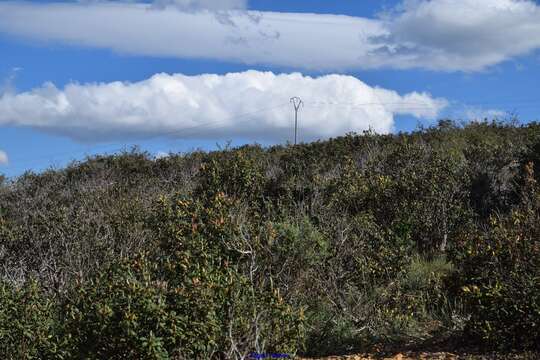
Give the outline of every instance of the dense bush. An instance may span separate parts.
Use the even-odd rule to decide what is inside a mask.
[[[535,348],[539,342],[540,292],[540,233],[538,176],[540,125],[518,126],[514,123],[473,123],[463,127],[443,120],[436,126],[407,134],[377,135],[372,132],[294,146],[247,146],[208,153],[198,152],[158,159],[136,150],[112,156],[100,156],[39,174],[30,173],[0,182],[0,358],[241,358],[251,351],[317,355],[367,349],[376,344],[413,344],[437,339],[466,338],[488,348]]]
[[[467,326],[467,331],[491,347],[538,348],[540,341],[540,198],[533,175],[533,163],[528,163],[525,168],[526,180],[520,205],[506,216],[492,217],[487,230],[467,237],[461,253],[463,262],[461,276],[462,286],[460,290],[470,306],[471,319]]]
[[[67,352],[89,358],[123,359],[132,358],[164,359],[171,357],[190,358],[210,358],[216,356],[244,356],[254,349],[293,353],[301,347],[303,332],[302,311],[289,306],[274,289],[257,287],[238,271],[241,253],[230,246],[237,230],[229,214],[232,203],[224,194],[218,193],[204,205],[182,198],[171,200],[163,199],[157,207],[151,225],[155,232],[156,252],[111,267],[94,279],[78,287],[63,307],[64,319],[63,337],[70,339]]]
[[[53,302],[44,295],[39,285],[34,281],[30,280],[18,288],[4,282],[0,283],[0,357],[7,359],[40,359],[55,355],[57,351],[55,332],[56,309]]]

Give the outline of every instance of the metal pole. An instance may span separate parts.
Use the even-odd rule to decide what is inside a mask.
[[[294,142],[295,146],[297,143],[297,124],[298,116],[298,112],[299,111],[295,110],[295,127]]]
[[[301,106],[303,106],[303,101],[298,97],[292,97],[290,100],[294,107],[295,115],[295,121],[294,140],[294,145],[298,144],[297,143],[297,138],[298,118],[298,112]]]

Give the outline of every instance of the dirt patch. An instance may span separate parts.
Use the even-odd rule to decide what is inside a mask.
[[[316,358],[299,358],[299,360],[416,360],[420,359],[424,360],[452,360],[457,359],[478,360],[521,359],[525,360],[540,359],[540,353],[528,353],[506,354],[493,353],[489,354],[457,354],[449,352],[405,352],[403,353],[374,355],[376,354],[364,354],[337,356],[333,356]]]
[[[362,355],[334,356],[322,358],[302,358],[299,360],[415,360],[419,359],[440,360],[449,360],[460,359],[459,355],[448,353],[444,353],[400,353],[393,355],[370,355],[366,354]]]

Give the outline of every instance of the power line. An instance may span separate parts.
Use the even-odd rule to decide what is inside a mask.
[[[303,100],[307,104],[322,104],[345,105],[365,106],[376,105],[396,105],[407,104],[412,105],[427,104],[424,102],[406,101],[392,102],[388,102],[376,101],[360,103],[356,102],[350,102],[327,100],[319,100],[307,101]],[[540,102],[540,98],[529,98],[525,99],[496,99],[477,101],[468,101],[461,105],[474,105],[499,104],[511,104],[532,103],[536,103]],[[458,101],[454,101],[455,104]]]
[[[434,108],[426,102],[408,102],[404,101],[398,102],[371,102],[361,103],[337,101],[304,101],[306,105],[315,106],[330,106],[328,105],[337,106],[357,107],[376,106],[399,106],[399,109],[417,109]],[[519,105],[520,108],[533,108],[540,107],[540,99],[531,99],[511,100],[503,100],[481,101],[462,103],[456,102],[447,104],[449,108],[456,107],[461,107],[465,108],[473,106],[492,105],[505,105],[509,106],[514,105]]]
[[[319,100],[311,101],[304,101],[298,97],[292,97],[289,102],[293,104],[295,116],[294,143],[297,144],[298,124],[298,113],[301,107],[307,105],[311,107],[338,106],[346,106],[356,108],[371,106],[399,106],[399,110],[418,110],[433,109],[433,107],[424,102],[409,102],[405,101],[397,102],[367,102],[363,103],[336,101],[323,101]],[[180,135],[185,136],[194,136],[201,133],[201,130],[217,130],[228,126],[227,121],[236,120],[263,112],[289,105],[286,103],[282,103],[277,105],[260,109],[219,120],[199,124],[171,131],[158,132],[151,136],[138,141],[147,141],[161,137]],[[450,104],[450,107],[482,105],[493,104],[523,104],[518,108],[535,108],[540,106],[538,103],[540,99],[531,99],[524,99],[498,100],[469,102],[466,104]],[[27,164],[27,159],[31,163],[45,159],[74,154],[71,152],[62,152],[59,153],[29,158],[11,158],[11,161],[15,161],[19,164]],[[89,152],[99,149],[111,146],[125,144],[122,142],[111,142],[104,144],[93,146],[84,151]],[[253,121],[252,117],[245,120],[236,121],[235,124]],[[127,145],[125,145],[120,148],[109,150],[115,152],[125,150]]]
[[[288,103],[282,103],[277,105],[256,110],[216,121],[208,122],[189,127],[185,127],[177,130],[165,132],[161,132],[149,137],[147,137],[140,141],[147,141],[161,137],[168,136],[181,135],[179,134],[192,136],[197,134],[197,131],[193,133],[193,130],[214,130],[229,126],[226,123],[232,120],[236,120],[259,113],[272,110],[283,107],[288,106]],[[59,153],[46,155],[38,157],[15,158],[11,157],[11,162],[16,161],[18,165],[23,164],[33,163],[37,161],[53,158],[61,156],[72,155],[72,152],[61,152]],[[110,143],[94,146],[85,151],[93,151],[115,145],[122,145],[122,142],[110,142]],[[224,125],[216,128],[204,129],[205,127],[222,124],[220,123],[225,123]],[[122,146],[122,147],[110,150],[110,151],[115,152],[124,150],[127,146]],[[253,121],[253,119],[249,118],[245,120],[236,121],[235,124],[244,123],[248,121]]]

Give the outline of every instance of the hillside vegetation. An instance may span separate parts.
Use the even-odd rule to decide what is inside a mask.
[[[487,122],[461,126],[443,120],[436,126],[407,134],[379,135],[367,132],[309,144],[264,148],[255,145],[207,153],[195,152],[158,159],[137,151],[91,158],[62,168],[0,182],[0,357],[6,359],[244,359],[250,352],[316,356],[364,351],[387,344],[408,346],[444,342],[476,347],[484,351],[539,350],[540,329],[540,125]]]

